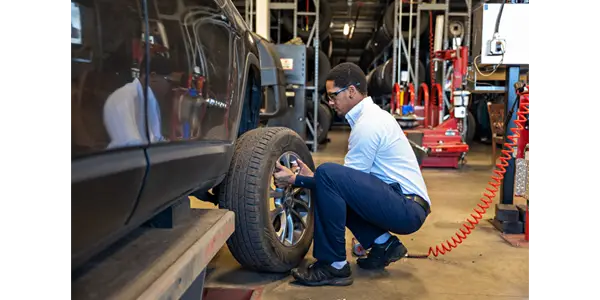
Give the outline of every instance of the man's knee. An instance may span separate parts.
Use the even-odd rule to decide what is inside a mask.
[[[322,180],[327,180],[335,177],[339,174],[343,173],[344,171],[344,166],[342,165],[329,162],[327,162],[318,166],[315,172],[315,178],[317,181]]]

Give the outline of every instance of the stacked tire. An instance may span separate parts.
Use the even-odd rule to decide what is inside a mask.
[[[380,23],[381,24],[374,33],[365,50],[361,56],[358,64],[363,70],[367,70],[375,58],[383,52],[387,45],[388,45],[393,41],[394,33],[394,15],[395,3],[391,3],[388,7]],[[410,19],[406,17],[402,17],[402,35],[405,39],[409,39],[409,32],[410,30],[410,38],[415,37],[419,38],[428,29],[428,22],[424,21],[428,18],[427,12],[423,11],[421,13],[421,21],[418,28],[417,27],[416,17],[413,17],[412,26],[409,30]],[[403,4],[403,12],[409,12],[409,4]],[[414,6],[412,11],[416,12],[416,8]]]
[[[367,76],[368,92],[370,96],[376,97],[388,95],[392,94],[393,84],[392,80],[393,78],[393,59],[389,59],[389,60],[379,66],[371,71]],[[418,66],[419,70],[419,82],[425,82],[426,70],[424,65],[421,61]],[[403,56],[401,62],[401,68],[406,68],[407,64]],[[413,61],[411,58],[411,62]]]
[[[331,64],[327,55],[320,48],[319,51],[318,76],[318,82],[319,80],[318,89],[319,91],[323,91],[325,88],[326,75],[327,76],[331,69]],[[308,47],[306,53],[306,86],[314,86],[315,65],[315,52],[313,47]]]
[[[318,144],[324,144],[327,142],[328,134],[333,124],[333,114],[329,106],[319,101],[318,107],[317,124],[316,132],[317,130],[317,140]],[[311,99],[306,102],[307,118],[311,125],[315,123],[313,123],[314,107],[314,103]],[[307,124],[307,139],[313,140],[313,136]]]
[[[332,13],[331,7],[328,2],[324,0],[319,0],[319,36],[320,40],[324,40],[328,37],[333,14]],[[294,27],[293,12],[287,10],[283,13],[281,21],[284,29],[289,33],[293,33],[294,29],[296,29],[297,35],[299,37],[305,42],[308,40],[312,26],[308,26],[308,30],[303,26]],[[306,11],[306,2],[308,1],[310,11],[314,12],[314,4],[312,0],[298,0],[298,11]]]

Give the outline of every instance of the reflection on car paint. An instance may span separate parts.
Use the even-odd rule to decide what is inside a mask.
[[[239,115],[230,115],[230,109],[237,110],[245,95],[240,84],[244,75],[239,68],[244,68],[244,43],[236,34],[232,21],[237,22],[235,14],[231,21],[212,0],[198,0],[196,6],[187,6],[182,10],[176,9],[177,1],[157,0],[158,14],[152,13],[148,29],[144,22],[135,22],[139,15],[133,12],[140,8],[135,0],[128,0],[111,6],[103,4],[84,6],[72,4],[72,26],[80,31],[73,35],[72,52],[72,151],[75,156],[91,154],[113,149],[136,147],[172,141],[233,140],[237,133],[229,130],[238,123]],[[95,19],[97,9],[101,15],[112,16],[101,23]],[[142,75],[147,64],[151,68],[148,80]],[[145,50],[146,31],[148,35],[149,58]],[[170,18],[160,17],[170,13]]]
[[[108,98],[104,105],[104,124],[107,130],[110,140],[108,148],[118,148],[136,145],[144,144],[148,142],[146,135],[147,130],[143,121],[145,116],[144,111],[144,94],[142,85],[139,79],[135,78],[132,82],[128,83],[111,94]],[[164,140],[160,131],[160,114],[156,99],[151,89],[148,89],[148,108],[147,112],[149,123],[149,134],[151,142],[156,142]]]

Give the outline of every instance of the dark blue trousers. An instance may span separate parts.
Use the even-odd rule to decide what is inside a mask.
[[[375,239],[386,232],[390,232],[402,235],[412,233],[420,229],[427,216],[426,211],[417,203],[404,197],[399,184],[389,185],[372,175],[337,164],[331,163],[326,163],[319,166],[315,172],[315,179],[316,183],[315,215],[314,245],[313,256],[318,260],[327,262],[342,261],[346,260],[345,241],[345,226],[349,229],[366,250],[371,247]]]

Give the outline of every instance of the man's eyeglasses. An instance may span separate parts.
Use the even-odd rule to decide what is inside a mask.
[[[327,93],[327,95],[328,99],[333,101],[337,95],[343,92],[349,88],[349,87],[353,85],[355,86],[359,86],[360,84],[361,83],[357,83],[355,84],[351,84],[335,92],[329,93]]]

